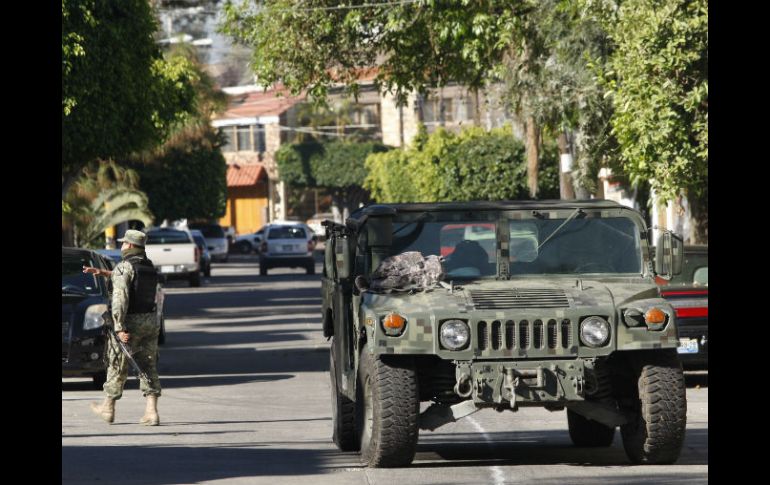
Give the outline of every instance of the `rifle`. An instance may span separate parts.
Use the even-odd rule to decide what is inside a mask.
[[[136,371],[138,378],[144,380],[149,385],[150,381],[149,377],[146,373],[142,371],[138,364],[133,357],[128,346],[123,342],[120,339],[114,329],[112,316],[109,310],[102,315],[106,332],[113,338],[118,346],[126,357],[133,368]]]

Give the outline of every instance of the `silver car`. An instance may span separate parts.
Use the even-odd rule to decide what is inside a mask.
[[[305,267],[307,274],[315,274],[315,261],[313,255],[317,241],[317,237],[309,227],[303,223],[282,222],[269,224],[264,229],[264,235],[260,245],[260,275],[265,276],[270,268],[281,267]]]

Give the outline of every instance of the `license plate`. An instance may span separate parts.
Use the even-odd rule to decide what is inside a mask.
[[[286,252],[292,252],[294,248],[292,245],[283,245],[282,248],[283,251]]]
[[[683,354],[694,353],[698,353],[698,343],[697,339],[680,338],[680,345],[677,350],[678,353]]]
[[[160,268],[160,272],[163,273],[173,273],[175,268],[173,267],[175,266],[161,266]]]

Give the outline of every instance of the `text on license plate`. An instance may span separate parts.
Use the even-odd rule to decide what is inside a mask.
[[[681,354],[690,353],[698,353],[698,343],[697,339],[680,338],[680,345],[676,351]]]
[[[294,250],[294,246],[292,245],[282,245],[282,250],[285,252],[290,252]]]
[[[161,266],[160,268],[160,272],[163,273],[173,273],[175,268],[174,266]]]

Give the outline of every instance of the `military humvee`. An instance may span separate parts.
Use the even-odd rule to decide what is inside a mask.
[[[612,443],[616,427],[620,427],[624,448],[631,462],[655,464],[676,462],[682,448],[686,421],[686,402],[683,372],[677,355],[678,337],[674,310],[660,295],[653,276],[669,278],[682,269],[682,243],[674,234],[665,231],[658,240],[654,269],[646,226],[639,213],[610,200],[582,201],[523,201],[371,205],[355,211],[344,225],[328,222],[322,285],[324,335],[331,338],[330,363],[333,415],[333,441],[343,451],[360,451],[363,463],[374,467],[407,466],[414,458],[420,428],[431,430],[485,408],[515,411],[524,406],[538,406],[554,412],[566,409],[569,434],[575,446],[606,447]],[[356,277],[366,279],[384,259],[409,251],[443,257],[444,279],[435,287],[408,291],[374,292],[356,285]],[[420,402],[432,403],[421,414]]]

